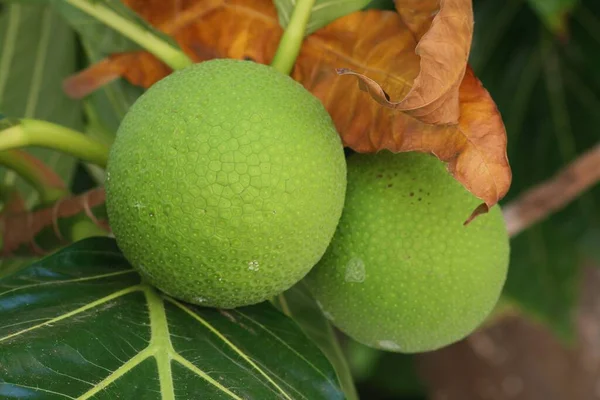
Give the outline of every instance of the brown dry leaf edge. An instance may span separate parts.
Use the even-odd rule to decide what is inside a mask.
[[[506,132],[500,115],[493,100],[466,64],[472,32],[472,9],[464,7],[466,0],[447,0],[440,3],[442,7],[431,23],[430,29],[420,38],[424,28],[407,25],[409,14],[377,10],[357,12],[341,18],[306,38],[292,75],[322,101],[332,117],[345,145],[358,152],[375,152],[385,149],[395,152],[417,151],[431,153],[446,163],[449,171],[468,190],[484,202],[467,220],[487,211],[508,192],[512,176],[506,153]],[[196,62],[217,58],[250,59],[266,65],[271,61],[282,33],[274,6],[270,0],[189,0],[176,7],[174,1],[142,1],[127,0],[128,5],[160,30],[174,37],[184,51]],[[147,52],[134,52],[113,55],[65,81],[65,90],[73,96],[82,97],[112,80],[123,77],[133,84],[148,87],[170,73],[170,69]],[[337,74],[339,68],[352,71],[360,77],[367,77],[376,92],[379,85],[384,97],[411,99],[410,113],[383,106],[358,87],[355,79]],[[451,51],[456,56],[436,59],[436,48],[443,50],[446,45],[440,38],[452,27],[462,27]],[[420,106],[413,96],[432,86],[435,79],[442,79],[432,98],[422,98]],[[439,60],[447,68],[435,77],[431,65]],[[430,63],[416,52],[419,42],[422,49],[426,47]],[[453,111],[453,102],[456,93],[458,97],[458,110]]]

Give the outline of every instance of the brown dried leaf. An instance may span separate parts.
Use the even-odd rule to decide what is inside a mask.
[[[16,213],[21,212],[26,210],[26,206],[25,201],[17,190],[13,190],[6,194],[2,192],[2,199],[5,203],[0,213],[0,217],[7,214],[12,213]],[[0,232],[3,232],[2,227],[0,224]]]
[[[421,39],[424,34],[428,31],[434,18],[439,11],[440,7],[440,0],[395,0],[395,7],[403,22],[412,33],[417,41]]]
[[[0,214],[0,233],[4,241],[0,253],[0,257],[9,257],[17,250],[23,246],[28,247],[32,254],[42,255],[47,253],[35,241],[36,236],[45,228],[51,227],[55,237],[64,240],[58,226],[58,221],[63,218],[71,217],[83,212],[95,223],[100,227],[108,231],[107,221],[97,219],[91,209],[103,204],[105,200],[105,193],[103,188],[97,188],[80,195],[62,199],[50,206],[33,211],[17,210]]]
[[[457,63],[443,74],[446,83],[457,77],[455,94],[451,95],[451,85],[441,85],[433,90],[442,96],[432,103],[437,107],[434,111],[425,113],[427,118],[447,108],[448,98],[456,97],[458,109],[455,114],[458,123],[454,125],[433,125],[398,110],[383,107],[358,90],[354,81],[336,75],[336,68],[347,68],[381,83],[396,98],[404,98],[429,86],[428,79],[421,78],[422,83],[414,85],[419,77],[433,77],[432,73],[422,70],[424,59],[415,53],[418,37],[396,12],[373,10],[354,13],[338,20],[308,37],[305,41],[292,75],[324,103],[331,115],[345,144],[358,152],[374,152],[385,148],[395,152],[414,151],[431,152],[447,163],[450,171],[466,188],[486,203],[476,212],[484,212],[506,194],[512,178],[506,156],[506,135],[500,116],[491,98],[470,70],[465,73],[472,16],[470,6],[462,20],[458,13],[463,1],[447,0],[442,3],[446,10],[437,14],[435,29],[429,40],[426,34],[421,43],[426,55],[439,50],[440,36],[458,34],[446,31],[452,26],[461,32],[458,45],[452,45],[444,59],[454,60],[457,53],[464,54],[462,67]],[[282,33],[273,4],[266,0],[212,0],[208,3],[193,1],[183,2],[175,13],[177,20],[152,20],[152,10],[130,0],[135,10],[175,38],[186,53],[196,61],[214,58],[248,58],[267,65],[273,56]],[[159,70],[140,65],[141,58],[130,58],[124,69],[105,66],[90,73],[94,79],[85,80],[86,70],[70,82],[76,87],[91,81],[102,82],[102,74],[116,71],[132,82],[139,70],[151,71],[142,80],[145,87],[163,77]],[[143,62],[152,62],[151,56]]]
[[[380,104],[404,112],[427,123],[436,124],[456,124],[460,113],[459,108],[458,89],[464,75],[468,59],[473,32],[473,14],[471,0],[440,0],[440,12],[435,17],[429,29],[420,40],[415,49],[416,54],[420,57],[420,71],[410,90],[401,101],[395,102],[390,101],[390,97],[375,80],[346,68],[338,69],[338,73],[343,75],[348,74],[355,75],[359,80],[359,86],[361,90],[366,91]]]
[[[26,152],[21,150],[16,149],[14,150],[6,150],[12,153],[25,160],[34,171],[37,176],[41,179],[43,179],[43,183],[48,187],[59,189],[66,189],[66,186],[62,178],[51,168],[39,159],[32,155]]]
[[[166,1],[124,0],[126,4],[161,31],[172,36],[184,51],[195,63],[215,58],[251,59],[259,63],[268,64],[272,58],[278,45],[282,30],[278,23],[276,9],[270,1],[258,0],[206,0]],[[135,84],[146,88],[171,72],[169,68],[149,53],[136,52],[120,54],[104,60],[69,78],[65,83],[65,89],[70,96],[81,98],[120,76]]]
[[[337,21],[308,38],[297,63],[295,76],[324,103],[331,114],[346,145],[360,152],[375,152],[384,148],[394,152],[410,151],[431,152],[443,161],[447,162],[449,171],[470,191],[486,203],[475,211],[473,217],[487,210],[506,194],[510,185],[511,173],[506,154],[506,134],[502,120],[494,102],[469,68],[466,72],[459,88],[460,117],[457,125],[436,125],[426,124],[408,115],[389,108],[384,108],[356,89],[353,82],[338,77],[332,66],[361,71],[385,82],[396,93],[406,93],[419,69],[419,58],[413,53],[414,40],[411,33],[403,26],[397,14],[376,11],[351,14]],[[361,32],[361,26],[377,26],[378,29]]]
[[[79,99],[84,97],[101,87],[121,77],[125,77],[132,84],[144,87],[148,87],[157,81],[169,75],[172,71],[168,66],[159,60],[152,54],[141,51],[128,53],[115,54],[95,64],[79,73],[68,78],[63,83],[63,89],[70,97]]]

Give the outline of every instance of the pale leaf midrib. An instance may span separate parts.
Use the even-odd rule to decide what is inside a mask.
[[[188,369],[197,375],[206,380],[221,390],[229,395],[234,399],[239,400],[244,400],[238,396],[225,387],[217,381],[201,370],[192,363],[177,353],[172,354],[172,359]]]
[[[51,394],[56,395],[57,395],[70,399],[77,399],[75,398],[67,395],[63,393],[58,392],[47,389],[20,384],[7,382],[2,382],[3,384],[7,384],[11,385],[28,389],[32,389],[36,391],[40,391]]]
[[[244,360],[249,364],[272,385],[288,400],[293,400],[288,393],[281,388],[278,384],[249,357],[210,324],[183,304],[172,298],[165,298],[170,302],[175,305],[193,318],[199,322],[226,344]]]
[[[153,352],[156,359],[159,378],[161,397],[164,400],[175,400],[174,386],[171,365],[171,355],[175,353],[170,339],[168,323],[163,301],[153,288],[146,284],[144,292],[147,302],[149,312],[151,331],[151,338],[149,347]]]
[[[90,398],[104,389],[138,365],[153,354],[154,349],[149,346],[131,358],[110,374],[107,377],[97,384],[87,392],[78,397],[78,400],[84,400]]]
[[[125,295],[142,289],[141,285],[136,285],[118,291],[95,301],[89,303],[83,306],[64,314],[44,322],[0,338],[0,343],[11,338],[33,331],[42,327],[50,325],[76,315],[112,300]]]
[[[148,347],[156,359],[159,376],[161,398],[164,400],[175,400],[173,377],[171,366],[171,361],[174,360],[183,366],[210,383],[236,400],[242,400],[228,389],[212,378],[176,352],[171,342],[170,335],[164,302],[160,295],[152,287],[147,285],[144,291],[147,301],[150,316],[151,332],[151,341]]]
[[[54,281],[43,282],[27,285],[20,286],[0,293],[0,297],[1,297],[7,294],[26,289],[43,286],[48,286],[81,282],[92,280],[101,279],[127,274],[136,272],[132,269],[128,270],[87,277],[71,279]]]
[[[263,325],[257,321],[238,310],[233,310],[238,314],[252,323],[259,327],[268,334],[281,343],[313,369],[320,375],[328,381],[334,388],[337,385],[326,375],[318,368],[307,359],[303,356],[286,342],[270,330]]]

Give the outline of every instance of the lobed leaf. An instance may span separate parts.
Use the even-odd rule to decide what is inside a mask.
[[[205,398],[218,399],[343,399],[331,364],[294,323],[267,303],[226,311],[189,305],[162,294],[140,280],[139,275],[132,270],[111,238],[91,238],[72,245],[22,271],[0,279],[0,397],[88,398],[175,399]]]

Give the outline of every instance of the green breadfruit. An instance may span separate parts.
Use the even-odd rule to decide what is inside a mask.
[[[107,209],[111,226],[119,246],[132,265],[151,283],[176,298],[201,305],[229,308],[261,302],[284,291],[305,276],[324,253],[333,235],[342,211],[346,184],[346,166],[341,142],[329,115],[320,102],[297,82],[270,67],[247,61],[223,59],[204,62],[174,73],[152,86],[132,107],[121,124],[109,158],[106,181]]]
[[[353,155],[348,160],[348,182],[346,202],[340,222],[331,244],[323,258],[305,279],[325,314],[339,328],[358,341],[376,348],[407,353],[434,350],[463,338],[475,329],[489,314],[499,298],[506,276],[509,258],[509,241],[500,209],[495,207],[466,226],[462,224],[480,202],[447,173],[442,163],[432,156],[418,153],[393,154],[387,151],[374,155]]]

